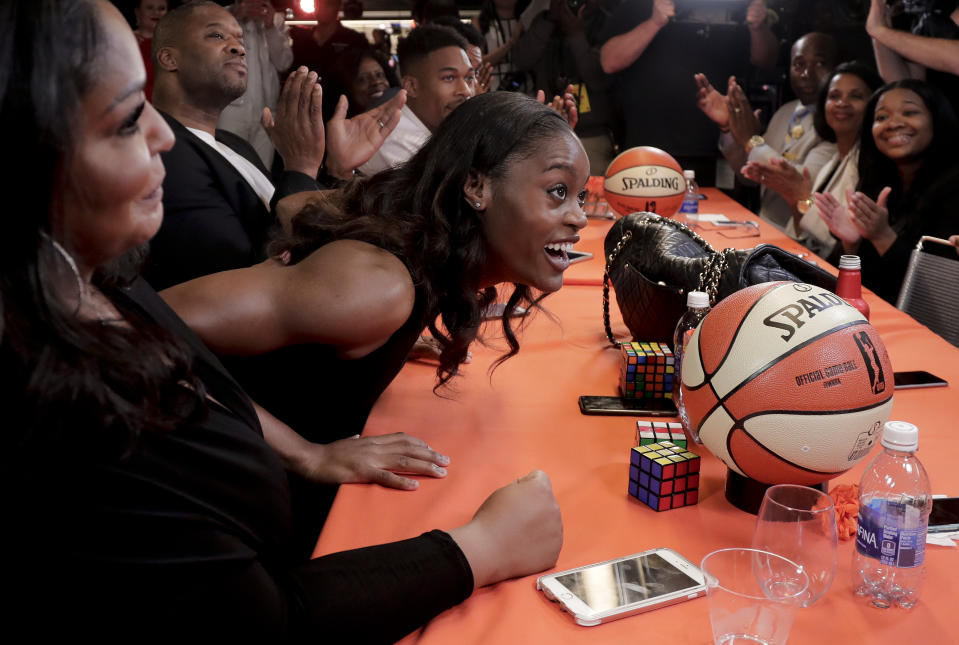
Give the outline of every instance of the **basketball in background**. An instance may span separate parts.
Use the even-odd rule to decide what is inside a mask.
[[[651,212],[668,218],[676,213],[681,205],[686,188],[682,169],[673,157],[661,149],[647,146],[630,148],[618,155],[607,168],[604,189],[605,198],[612,208],[622,216],[639,211]]]
[[[683,358],[681,370],[682,395],[691,427],[696,429],[706,447],[736,472],[766,484],[788,483],[810,485],[826,481],[848,470],[870,452],[891,412],[893,400],[893,374],[890,361],[879,335],[858,311],[830,291],[804,283],[770,282],[743,289],[722,300],[696,328]]]

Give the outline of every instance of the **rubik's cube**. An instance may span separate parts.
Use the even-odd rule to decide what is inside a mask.
[[[632,342],[621,344],[622,359],[620,386],[623,396],[629,398],[672,398],[673,384],[675,373],[675,359],[671,350],[666,344],[654,342]]]
[[[677,422],[653,422],[641,420],[637,422],[637,428],[634,446],[647,445],[667,441],[672,443],[685,450],[688,446],[686,436],[683,430],[682,424]]]
[[[686,450],[669,441],[660,442],[631,448],[628,493],[654,510],[661,511],[697,504],[700,466],[700,457],[694,453]]]

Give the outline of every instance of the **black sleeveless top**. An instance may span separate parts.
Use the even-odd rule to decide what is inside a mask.
[[[258,356],[220,356],[223,363],[254,401],[309,440],[318,443],[327,443],[361,433],[374,403],[401,370],[414,344],[426,325],[424,296],[417,288],[412,312],[406,321],[383,346],[363,357],[351,360],[340,357],[335,347],[315,344],[304,344],[285,347]]]

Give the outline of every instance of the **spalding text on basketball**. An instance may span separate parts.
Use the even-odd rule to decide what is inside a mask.
[[[639,177],[627,176],[622,178],[623,190],[627,192],[639,188],[664,188],[677,191],[680,190],[678,177]]]
[[[846,302],[831,292],[823,292],[819,294],[801,298],[779,309],[763,319],[764,325],[785,331],[781,337],[784,341],[788,342],[799,328],[806,324],[804,319],[811,319],[821,312],[838,305],[844,305]]]

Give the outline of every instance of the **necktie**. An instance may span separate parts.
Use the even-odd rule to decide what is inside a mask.
[[[804,128],[801,122],[803,118],[809,114],[813,109],[809,106],[800,105],[791,115],[785,136],[783,151],[784,156],[791,161],[795,161],[795,155],[789,153],[790,149],[802,138],[805,132]]]

